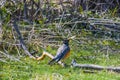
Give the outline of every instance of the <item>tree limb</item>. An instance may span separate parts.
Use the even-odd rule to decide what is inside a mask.
[[[102,66],[91,64],[80,64],[76,63],[75,59],[74,61],[73,59],[71,63],[72,67],[83,68],[88,69],[99,70],[103,70],[112,71],[120,73],[120,67],[111,67],[107,66],[109,67]]]
[[[26,54],[30,56],[28,57],[35,59],[35,57],[30,54],[32,53],[30,53],[25,45],[24,41],[20,32],[17,24],[16,25],[16,21],[14,21],[13,24],[13,26],[17,33],[19,38],[20,43]]]

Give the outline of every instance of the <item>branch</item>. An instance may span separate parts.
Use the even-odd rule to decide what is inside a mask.
[[[7,61],[0,58],[0,62],[8,63],[7,62]]]
[[[20,32],[17,24],[16,25],[16,21],[14,21],[13,24],[13,26],[17,33],[19,38],[20,43],[26,54],[30,56],[28,57],[35,59],[35,57],[30,54],[32,53],[30,53],[25,45],[24,41]]]
[[[8,54],[6,50],[5,51],[5,52],[0,51],[0,54],[2,54],[9,59],[15,61],[19,61],[20,63],[20,60],[19,59],[12,56]],[[1,61],[2,61],[2,59],[0,59]],[[5,63],[5,60],[3,60],[4,61]],[[4,59],[5,59],[5,58],[4,57]]]
[[[37,60],[42,60],[47,56],[52,59],[55,57],[49,53],[45,51],[43,51],[43,53],[39,58],[38,56]],[[65,67],[64,62],[63,64],[60,60],[58,63],[59,64],[63,67]]]
[[[120,67],[106,67],[92,64],[79,64],[75,62],[77,61],[73,60],[72,59],[71,65],[74,67],[83,68],[87,69],[100,70],[105,70],[112,71],[120,73]]]

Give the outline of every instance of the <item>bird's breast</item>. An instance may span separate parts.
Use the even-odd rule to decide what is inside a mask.
[[[70,56],[70,52],[69,50],[63,58],[64,59],[68,58]]]

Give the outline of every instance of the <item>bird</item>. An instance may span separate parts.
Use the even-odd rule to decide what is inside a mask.
[[[63,39],[63,44],[59,47],[56,54],[54,58],[50,61],[49,62],[48,64],[51,65],[55,63],[55,62],[59,62],[61,60],[65,59],[69,57],[70,53],[69,40],[71,39],[65,39],[64,41]]]

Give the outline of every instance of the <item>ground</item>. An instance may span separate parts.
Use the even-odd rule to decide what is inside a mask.
[[[118,73],[108,71],[102,70],[104,71],[93,71],[96,73],[84,73],[85,69],[73,68],[69,66],[64,68],[59,65],[56,64],[56,65],[51,66],[47,64],[47,63],[49,59],[49,58],[46,57],[45,60],[41,61],[37,61],[29,58],[30,57],[25,57],[21,59],[20,62],[10,61],[7,63],[2,63],[1,61],[0,70],[0,80],[120,80],[120,74]],[[68,64],[70,64],[70,59],[69,58],[67,62],[69,62]],[[86,61],[87,60],[82,61],[85,63]],[[90,62],[92,63],[91,61],[87,61],[90,63]]]

